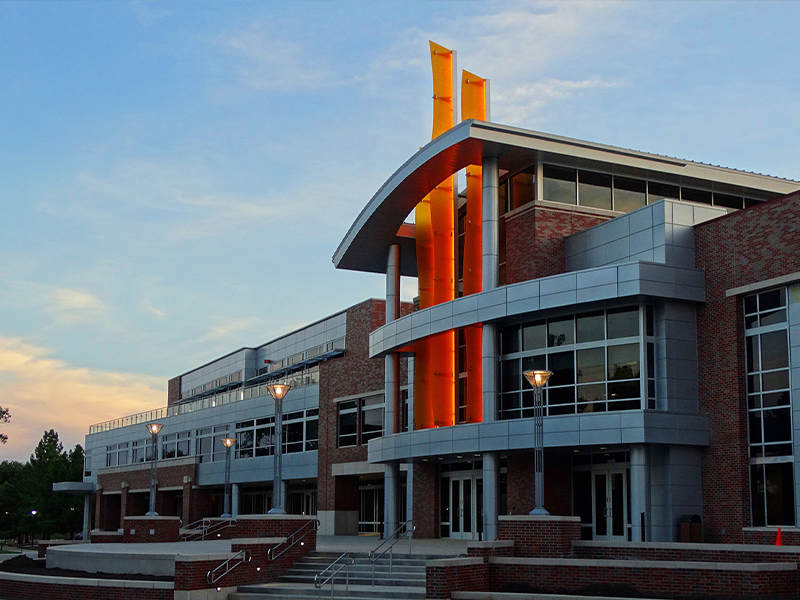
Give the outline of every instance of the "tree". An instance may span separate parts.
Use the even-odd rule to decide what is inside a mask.
[[[8,409],[0,406],[0,423],[8,423],[10,420],[10,413]],[[0,433],[0,443],[6,444],[8,437],[5,433]]]

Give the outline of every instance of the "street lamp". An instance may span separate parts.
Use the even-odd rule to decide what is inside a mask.
[[[145,516],[159,516],[155,509],[156,495],[156,473],[158,452],[157,443],[158,435],[164,424],[156,423],[152,423],[145,426],[152,437],[151,460],[149,510]]]
[[[290,385],[277,383],[266,386],[268,391],[275,401],[275,416],[274,473],[273,496],[273,508],[268,511],[269,514],[285,514],[282,474],[282,400],[291,388]]]
[[[543,455],[544,451],[543,434],[543,389],[553,372],[545,370],[530,370],[522,373],[534,389],[534,443],[535,465],[535,507],[529,514],[534,515],[549,515],[548,511],[542,506],[544,497],[543,490],[544,483],[543,472]]]
[[[226,448],[225,482],[224,499],[224,512],[221,516],[224,518],[231,518],[231,505],[230,480],[231,458],[231,452],[232,448],[236,442],[236,438],[229,438],[221,438],[221,441]]]

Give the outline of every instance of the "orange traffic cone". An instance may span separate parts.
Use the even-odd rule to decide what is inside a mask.
[[[782,532],[780,527],[779,526],[776,541],[776,546],[782,546]]]

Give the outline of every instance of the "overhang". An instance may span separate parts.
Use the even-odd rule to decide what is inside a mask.
[[[417,276],[413,227],[403,223],[420,200],[447,177],[472,164],[480,165],[484,156],[496,156],[501,171],[513,174],[539,160],[583,168],[596,168],[626,176],[657,179],[668,183],[709,187],[723,193],[744,195],[761,200],[796,191],[800,186],[799,182],[589,142],[482,121],[467,120],[452,128],[419,150],[388,179],[367,204],[350,228],[334,254],[333,261],[336,268],[368,272],[385,273],[388,248],[395,243],[401,246],[401,275]]]

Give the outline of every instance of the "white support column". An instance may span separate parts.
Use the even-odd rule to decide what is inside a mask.
[[[399,356],[395,353],[390,353],[385,356],[385,393],[384,416],[384,435],[390,435],[400,432],[401,415],[399,380]],[[399,487],[399,464],[396,460],[384,465],[384,535],[389,536],[399,527],[397,511]],[[389,247],[387,261],[386,284],[386,324],[400,317],[400,247],[396,244]]]
[[[650,523],[648,465],[648,454],[647,447],[643,445],[635,445],[630,448],[630,476],[631,520],[632,542],[652,541],[651,537],[648,532]],[[641,527],[644,519],[644,531]]]
[[[88,541],[90,537],[90,508],[91,498],[95,493],[88,493],[84,495],[83,525],[82,538],[84,541]]]
[[[497,540],[498,536],[499,489],[500,471],[499,453],[495,452],[483,453],[483,541],[492,541]]]
[[[240,483],[231,483],[231,515],[234,519],[238,517],[239,500],[240,490]]]
[[[485,156],[483,160],[482,169],[483,206],[482,221],[482,291],[493,290],[499,286],[499,207],[497,200],[499,183],[498,164],[497,158]],[[496,325],[484,323],[482,327],[483,422],[495,421],[497,417],[498,389],[498,330]],[[499,493],[500,481],[499,454],[495,452],[483,453],[483,539],[487,541],[496,540],[498,535]]]

